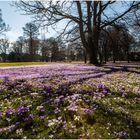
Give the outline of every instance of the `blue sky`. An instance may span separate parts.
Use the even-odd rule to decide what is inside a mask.
[[[2,11],[2,15],[3,21],[11,27],[11,30],[6,33],[7,38],[12,42],[12,41],[16,41],[18,37],[23,35],[23,32],[22,27],[24,27],[26,23],[32,21],[32,18],[28,15],[21,15],[22,11],[17,11],[17,8],[12,6],[11,7],[12,1],[3,0],[3,1],[0,0],[0,8]],[[51,36],[55,36],[57,35],[55,31],[50,28],[49,27],[49,32],[46,33],[46,30],[45,33],[46,38],[53,37]],[[62,22],[59,27],[58,25],[58,30],[62,28],[63,26]],[[42,30],[43,32],[44,34],[44,30]]]
[[[22,27],[24,27],[26,23],[31,21],[31,18],[29,16],[21,15],[19,11],[17,11],[17,9],[9,4],[13,3],[10,1],[0,1],[0,8],[2,11],[2,17],[5,23],[6,23],[7,25],[8,23],[11,28],[11,30],[6,33],[6,34],[10,41],[15,41],[18,37],[18,36],[22,35]]]

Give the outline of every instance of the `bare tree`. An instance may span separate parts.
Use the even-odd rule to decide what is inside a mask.
[[[83,46],[88,54],[90,63],[94,64],[98,64],[98,53],[100,34],[102,30],[106,27],[110,25],[112,25],[116,22],[122,19],[122,17],[123,17],[136,8],[140,6],[140,2],[136,1],[126,2],[124,3],[120,1],[54,1],[21,1],[14,4],[16,5],[16,6],[27,14],[34,15],[35,20],[42,23],[46,22],[45,23],[44,25],[48,26],[52,26],[63,21],[66,23],[63,29],[62,34],[68,35],[78,30],[81,41]],[[123,6],[123,8],[119,11],[114,7],[120,7]]]
[[[57,61],[58,51],[59,51],[58,44],[57,40],[54,38],[52,37],[48,39],[47,42],[49,47],[48,52],[49,50],[50,60],[51,62],[56,61]]]
[[[49,57],[48,51],[48,47],[49,49],[47,42],[47,41],[44,37],[41,41],[40,39],[40,46],[41,58],[42,56],[41,60],[44,61],[48,61],[48,55]]]
[[[31,61],[34,60],[34,56],[36,51],[36,46],[37,48],[36,43],[37,37],[39,34],[39,29],[35,24],[31,22],[32,23],[28,23],[24,26],[26,27],[23,27],[23,31],[24,31],[25,38],[28,38],[26,39],[29,43],[29,53],[31,57]]]
[[[8,49],[10,44],[8,39],[6,38],[2,39],[0,39],[0,50],[2,58],[5,63],[6,60],[7,51]]]
[[[130,48],[132,45],[134,41],[134,37],[130,34],[128,29],[126,28],[125,24],[119,23],[121,24],[117,24],[113,26],[108,27],[105,32],[102,32],[101,34],[100,43],[100,47],[99,47],[102,59],[102,60],[105,59],[105,63],[106,62],[108,58],[112,58],[114,63],[115,63],[116,60],[127,60],[129,63],[129,54]]]
[[[18,38],[16,42],[17,45],[19,49],[19,54],[22,54],[23,52],[25,42],[25,38],[22,36],[18,37]]]

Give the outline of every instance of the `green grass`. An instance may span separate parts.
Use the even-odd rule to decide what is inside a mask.
[[[62,63],[67,63],[78,64],[76,63],[81,64],[85,62],[80,61],[66,62],[62,62],[64,61],[60,62],[7,62],[3,63],[5,62],[1,63],[0,62],[0,67],[5,67],[18,66],[22,66],[35,65],[42,65],[49,64]]]
[[[37,65],[48,64],[45,62],[7,62],[3,63],[0,63],[0,67],[5,67],[16,66],[20,66],[33,65]]]

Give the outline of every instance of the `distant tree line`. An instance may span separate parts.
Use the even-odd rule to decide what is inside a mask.
[[[8,61],[12,62],[31,61],[44,61],[48,62],[48,61],[52,62],[61,61],[82,61],[83,59],[83,51],[79,50],[79,46],[74,46],[73,44],[69,44],[67,47],[65,44],[61,39],[51,37],[47,39],[44,38],[40,39],[38,38],[39,32],[39,28],[32,22],[25,24],[25,27],[23,27],[23,36],[18,37],[17,41],[15,42],[10,43],[8,39],[6,38],[4,38],[0,39],[0,55],[1,61],[5,62]]]
[[[86,52],[80,41],[80,40],[73,41],[71,42],[65,43],[59,38],[55,38],[51,37],[47,39],[45,38],[40,39],[38,38],[39,32],[39,30],[37,26],[31,22],[32,23],[27,23],[23,29],[23,36],[18,37],[17,41],[15,42],[10,43],[9,41],[6,37],[1,39],[0,40],[0,55],[1,61],[5,62],[8,61],[12,62],[31,61],[44,61],[48,62],[65,61],[71,62],[72,61],[85,61],[89,60],[88,55],[87,57]],[[139,50],[140,42],[137,42],[134,37],[130,34],[125,26],[120,24],[121,25],[110,26],[104,31],[101,34],[99,42],[99,47],[98,51],[99,51],[98,59],[99,63],[105,63],[108,61],[114,61],[112,62],[119,61],[136,61],[140,59],[139,54],[140,56]]]

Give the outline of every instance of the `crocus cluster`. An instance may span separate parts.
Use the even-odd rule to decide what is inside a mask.
[[[63,139],[67,138],[71,139],[100,138],[140,138],[140,126],[139,128],[140,120],[139,110],[140,102],[140,69],[136,67],[120,65],[106,65],[99,67],[91,65],[79,64],[50,64],[46,65],[9,68],[4,68],[0,69],[0,138],[36,138],[43,139],[54,138]]]

